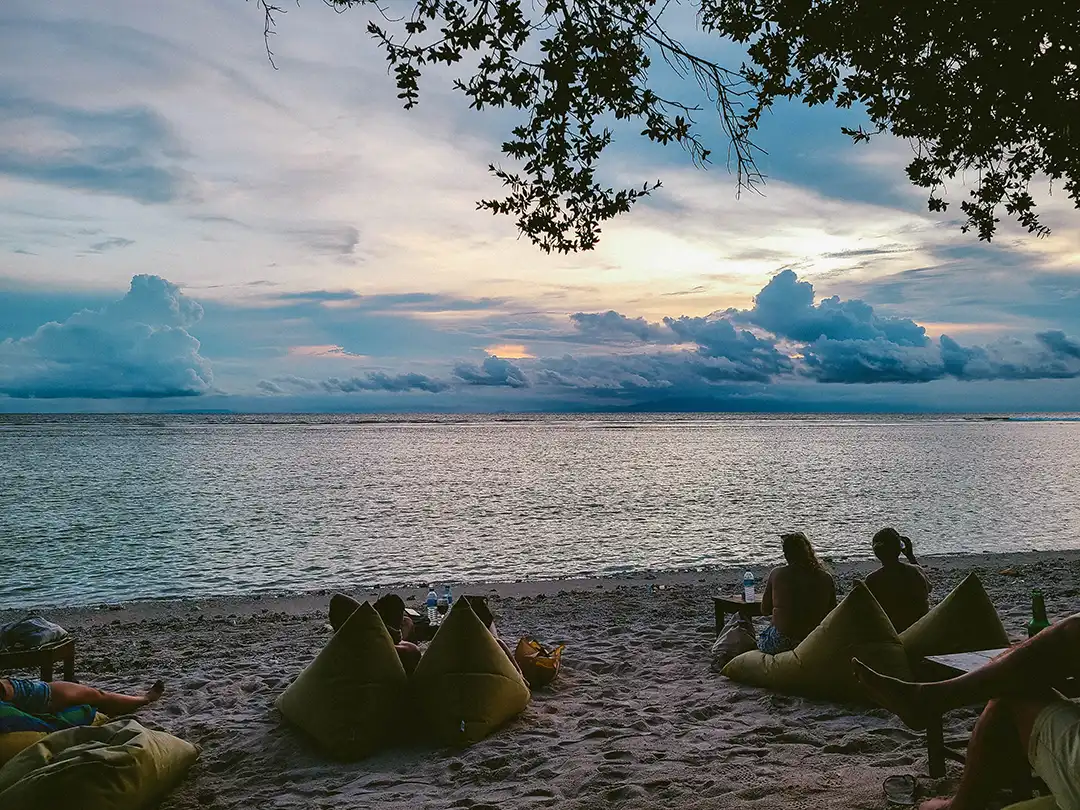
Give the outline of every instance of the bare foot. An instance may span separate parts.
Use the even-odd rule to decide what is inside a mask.
[[[877,701],[880,705],[896,714],[905,725],[914,730],[922,730],[926,728],[927,722],[920,709],[925,710],[925,706],[921,706],[920,699],[921,686],[879,674],[853,657],[852,664],[856,677]]]
[[[145,696],[148,703],[152,703],[158,701],[163,695],[165,691],[165,686],[163,680],[157,680],[147,692]]]
[[[919,810],[948,810],[952,803],[952,799],[938,797],[924,802],[919,806]]]

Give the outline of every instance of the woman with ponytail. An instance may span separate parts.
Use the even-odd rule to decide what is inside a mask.
[[[899,634],[928,612],[930,585],[914,554],[911,540],[889,526],[877,532],[873,538],[873,551],[882,566],[868,576],[865,583],[886,613]],[[900,559],[901,552],[906,558],[906,562]]]

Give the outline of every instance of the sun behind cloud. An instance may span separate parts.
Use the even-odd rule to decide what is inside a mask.
[[[532,359],[536,355],[529,353],[525,345],[521,344],[495,344],[485,348],[486,353],[505,359]]]

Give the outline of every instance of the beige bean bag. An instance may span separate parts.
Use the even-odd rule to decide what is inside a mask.
[[[900,639],[912,665],[928,655],[940,655],[1009,647],[1009,639],[995,608],[976,574],[971,573],[950,593],[924,616],[900,634]]]
[[[435,741],[450,745],[468,745],[480,740],[522,712],[530,701],[530,691],[523,678],[504,651],[463,598],[455,603],[443,622],[412,676],[412,693],[419,708],[426,728]]]
[[[68,807],[83,810],[140,810],[153,807],[182,781],[187,771],[197,758],[196,747],[165,732],[147,729],[132,719],[114,721],[101,726],[83,726],[53,733],[17,754],[0,769],[0,806],[6,810],[61,810]]]
[[[381,619],[372,606],[365,601],[345,622],[316,657],[277,700],[276,705],[286,719],[310,735],[325,753],[337,759],[357,759],[368,755],[394,739],[401,726],[408,680],[392,640]]]
[[[854,656],[883,674],[910,679],[910,670],[904,649],[888,617],[865,585],[858,581],[850,593],[794,650],[773,656],[755,650],[738,655],[723,668],[722,674],[736,681],[785,693],[841,700],[866,700],[867,696],[853,674],[851,660]]]

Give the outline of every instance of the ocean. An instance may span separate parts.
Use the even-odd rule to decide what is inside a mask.
[[[917,554],[1080,548],[1080,416],[701,415],[382,416],[336,415],[0,415],[0,608],[93,604],[137,599],[266,594],[379,584],[513,581],[652,570],[736,567],[762,572],[779,558],[779,532],[805,530],[823,556],[835,560],[868,557],[872,532],[888,524],[913,538]]]

